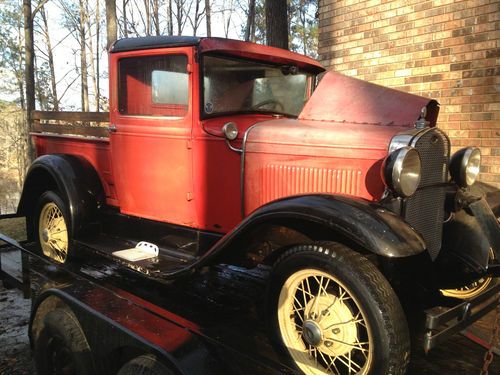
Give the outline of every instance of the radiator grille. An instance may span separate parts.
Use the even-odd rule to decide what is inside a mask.
[[[413,141],[413,145],[420,153],[422,164],[422,178],[418,189],[415,194],[405,200],[404,218],[411,225],[423,236],[432,259],[436,258],[440,251],[442,234],[442,228],[444,217],[445,188],[442,184],[447,181],[448,169],[448,162],[450,150],[449,140],[439,129],[433,128],[422,133]]]

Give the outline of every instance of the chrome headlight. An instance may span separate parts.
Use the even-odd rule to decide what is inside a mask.
[[[453,181],[462,187],[467,187],[474,184],[480,171],[481,159],[481,154],[479,148],[469,147],[468,148],[464,148],[456,152],[451,158],[449,168]]]
[[[406,146],[392,152],[386,157],[382,166],[382,177],[386,186],[390,188],[396,194],[403,197],[408,197],[414,194],[419,185],[421,177],[421,161],[419,153],[414,147]]]

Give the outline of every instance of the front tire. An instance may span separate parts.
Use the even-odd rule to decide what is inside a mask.
[[[53,191],[47,191],[40,196],[34,218],[35,226],[35,233],[37,241],[40,245],[43,254],[47,257],[59,263],[65,263],[71,251],[70,221],[69,210],[65,201],[61,198],[59,194]]]
[[[269,304],[273,330],[277,340],[284,352],[303,373],[310,375],[329,373],[338,374],[404,374],[410,357],[410,343],[407,323],[398,299],[388,282],[373,264],[361,255],[340,244],[330,242],[297,246],[287,251],[277,262],[273,269],[270,281]]]

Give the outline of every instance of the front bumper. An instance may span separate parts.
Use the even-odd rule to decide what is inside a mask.
[[[426,310],[426,317],[425,328],[426,332],[423,343],[425,352],[427,352],[440,344],[451,336],[463,330],[488,313],[500,305],[500,282],[493,287],[476,297],[450,308],[436,307]]]

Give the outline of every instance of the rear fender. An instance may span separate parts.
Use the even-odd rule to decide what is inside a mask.
[[[199,262],[208,263],[214,257],[234,257],[244,249],[247,253],[249,241],[265,241],[266,230],[271,227],[285,228],[285,236],[290,235],[300,242],[302,239],[347,241],[359,248],[380,256],[394,258],[410,257],[425,252],[426,248],[423,238],[408,224],[403,219],[379,205],[358,198],[330,195],[304,195],[277,200],[259,208],[250,215],[237,227],[220,240]]]
[[[57,190],[68,204],[71,221],[71,232],[76,235],[92,216],[97,208],[104,202],[104,192],[98,176],[91,164],[85,159],[77,156],[60,154],[39,156],[32,164],[28,170],[17,212],[20,215],[31,217],[41,194],[48,190]],[[32,233],[27,233],[31,237]]]

